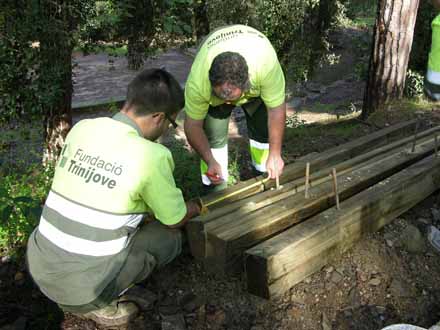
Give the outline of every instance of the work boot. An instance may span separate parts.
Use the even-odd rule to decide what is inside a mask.
[[[109,305],[103,308],[79,315],[80,317],[92,320],[101,326],[106,327],[115,327],[122,326],[127,324],[137,316],[138,312],[138,308],[134,303],[126,301],[116,300]]]

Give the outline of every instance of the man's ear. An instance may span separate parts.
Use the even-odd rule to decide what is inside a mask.
[[[164,113],[162,112],[156,112],[152,114],[152,118],[154,122],[157,126],[161,126],[166,118]]]

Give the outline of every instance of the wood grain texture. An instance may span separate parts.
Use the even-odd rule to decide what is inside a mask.
[[[342,174],[346,171],[351,171],[359,164],[375,157],[378,155],[387,153],[394,149],[404,146],[412,141],[412,137],[405,138],[378,148],[376,148],[369,152],[360,153],[363,145],[381,138],[388,140],[395,134],[400,134],[402,130],[409,129],[415,126],[416,121],[411,121],[373,133],[367,140],[366,136],[356,143],[352,142],[332,149],[327,152],[327,156],[320,154],[312,154],[287,167],[290,172],[290,177],[294,177],[293,173],[296,171],[299,177],[289,182],[284,181],[284,175],[282,178],[283,188],[275,191],[270,189],[270,182],[265,184],[264,191],[261,191],[258,187],[259,193],[239,200],[226,202],[225,200],[219,205],[214,205],[208,214],[191,219],[186,227],[190,247],[193,255],[196,259],[201,260],[208,256],[207,253],[206,234],[205,227],[208,223],[215,222],[222,218],[219,225],[233,221],[237,218],[291,195],[304,190],[304,174],[306,163],[311,162],[316,165],[311,165],[312,171],[310,178],[310,185],[315,186],[327,180],[328,171],[328,167],[324,159],[334,157],[329,154],[335,154],[337,158],[343,153],[346,160],[335,165],[338,172]],[[420,133],[419,141],[433,133],[440,131],[440,127],[436,127]],[[251,185],[255,185],[259,178],[248,181]],[[231,191],[229,187],[225,193],[229,193]],[[242,185],[237,189],[244,189]],[[318,171],[314,170],[318,168],[322,169]],[[354,157],[358,152],[360,155]],[[337,151],[342,148],[344,151]]]
[[[341,211],[337,211],[334,207],[325,211],[246,251],[246,274],[248,289],[250,293],[269,299],[278,296],[327,264],[329,260],[337,254],[343,253],[362,237],[368,233],[376,231],[440,188],[440,160],[432,155],[418,162],[341,203]]]
[[[207,243],[213,256],[208,255],[210,268],[217,272],[222,270],[227,271],[236,269],[235,263],[239,263],[244,250],[284,230],[289,227],[333,206],[335,201],[332,181],[327,181],[310,189],[310,197],[306,200],[303,194],[295,194],[250,213],[237,218],[231,214],[214,222],[206,223]],[[339,196],[341,201],[346,199],[431,154],[436,146],[432,138],[427,141],[418,143],[414,153],[410,153],[411,146],[402,151],[380,156],[372,163],[361,167],[347,174],[338,176]]]

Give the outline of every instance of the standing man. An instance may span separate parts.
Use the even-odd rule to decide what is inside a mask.
[[[104,326],[119,326],[125,324],[136,315],[137,307],[132,303],[121,303],[120,296],[130,286],[145,279],[154,269],[168,263],[180,254],[182,241],[180,228],[190,218],[199,213],[199,207],[193,202],[184,202],[181,190],[176,187],[173,175],[174,163],[170,151],[165,147],[153,141],[165,133],[170,125],[176,126],[175,119],[184,104],[183,92],[178,82],[168,72],[158,69],[141,71],[128,86],[127,98],[122,110],[112,118],[102,118],[82,120],[69,132],[58,163],[50,192],[47,198],[39,224],[28,240],[27,259],[30,274],[43,293],[66,311],[78,314],[91,319]],[[150,212],[157,220],[144,223],[143,218]]]
[[[189,142],[201,157],[201,169],[202,181],[205,186],[215,185],[216,190],[226,188],[228,176],[228,151],[227,147],[229,118],[233,109],[237,106],[241,106],[245,113],[250,143],[250,151],[253,165],[258,172],[267,172],[271,179],[282,173],[284,164],[281,154],[286,115],[285,92],[285,79],[275,51],[267,38],[260,32],[250,27],[242,25],[233,25],[216,30],[208,36],[201,46],[193,64],[185,88],[185,108],[186,116],[184,128]]]
[[[440,14],[438,14],[433,21],[431,25],[432,27],[432,37],[431,50],[429,54],[428,66],[426,75],[425,79],[425,83],[424,87],[426,95],[431,99],[435,101],[440,101]],[[440,10],[440,0],[432,0],[432,3],[435,9],[438,11]]]

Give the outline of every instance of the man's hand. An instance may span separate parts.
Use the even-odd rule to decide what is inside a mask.
[[[213,158],[212,159],[208,164],[208,169],[206,173],[205,173],[210,180],[212,184],[216,185],[220,184],[224,181],[220,164]]]
[[[277,176],[281,176],[282,173],[284,168],[284,162],[280,154],[277,154],[269,153],[268,160],[267,158],[266,164],[266,168],[268,173],[268,177],[272,179],[276,179]]]
[[[269,154],[268,158],[266,162],[266,167],[268,174],[271,179],[274,179],[278,176],[279,177],[283,171],[284,166],[284,162],[281,156],[282,143],[283,139],[286,116],[286,105],[287,104],[283,103],[277,107],[268,109],[268,113],[269,143]]]
[[[223,175],[220,164],[216,161],[212,154],[206,135],[203,129],[203,120],[194,120],[187,116],[185,119],[184,129],[189,143],[198,153],[208,166],[207,172],[205,173],[213,184],[216,185],[220,184],[224,181],[223,179]]]
[[[174,225],[170,225],[167,227],[174,229],[183,227],[188,221],[190,219],[200,214],[201,210],[200,205],[196,202],[191,200],[186,202],[186,207],[187,211],[185,215],[182,219],[181,221]]]

